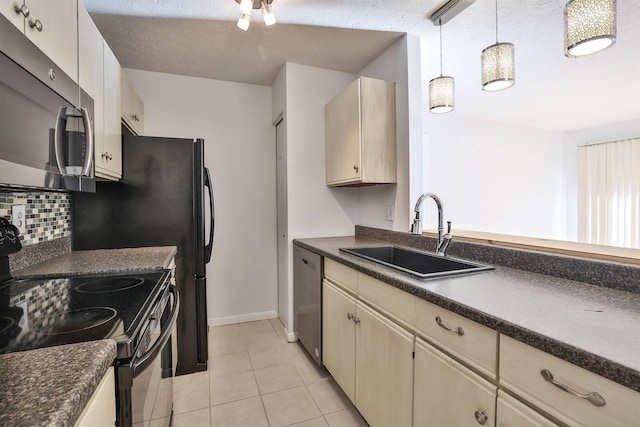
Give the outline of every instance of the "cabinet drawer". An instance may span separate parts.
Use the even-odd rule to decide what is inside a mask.
[[[361,273],[358,276],[358,297],[381,311],[386,315],[398,321],[410,329],[415,329],[416,319],[416,297],[391,285],[385,283]]]
[[[557,427],[558,425],[547,419],[547,418],[500,390],[498,391],[497,410],[497,427]]]
[[[497,343],[498,335],[496,331],[424,300],[418,299],[416,313],[417,321],[416,325],[418,330],[423,333],[425,337],[469,365],[491,378],[496,378],[497,350]]]
[[[350,268],[342,264],[325,257],[324,271],[325,277],[342,286],[355,294],[357,293],[358,275],[357,271]]]
[[[501,334],[500,341],[500,383],[544,411],[570,425],[608,426],[608,427],[637,425],[640,415],[640,393],[630,389],[570,363]],[[597,393],[604,399],[604,406],[598,406],[584,398],[578,397],[560,389],[544,379],[541,372],[547,369],[552,375],[554,380],[582,394]]]

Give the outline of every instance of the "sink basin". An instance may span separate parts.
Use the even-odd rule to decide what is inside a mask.
[[[453,258],[440,256],[420,251],[390,246],[383,246],[379,247],[340,248],[340,251],[354,255],[410,274],[422,278],[444,277],[482,271],[493,270],[494,267],[478,264]]]

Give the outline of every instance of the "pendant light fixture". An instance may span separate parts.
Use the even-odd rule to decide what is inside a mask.
[[[495,0],[495,9],[496,43],[486,48],[482,51],[481,58],[482,90],[492,92],[507,89],[515,84],[515,58],[514,45],[511,43],[498,43],[498,4]]]
[[[566,4],[564,12],[565,36],[565,56],[575,58],[596,53],[612,46],[616,40],[616,0],[571,0]]]
[[[442,69],[442,21],[438,19],[438,24],[440,28],[440,76],[429,81],[429,108],[431,113],[447,113],[454,110],[454,103],[455,85],[454,78],[449,76],[443,76]]]
[[[242,30],[247,31],[250,25],[251,17],[251,13],[253,9],[260,9],[266,26],[270,26],[275,24],[276,20],[271,8],[272,0],[235,0],[240,6],[241,15],[236,25]]]

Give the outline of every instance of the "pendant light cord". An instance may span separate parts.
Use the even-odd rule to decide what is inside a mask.
[[[440,18],[439,20],[440,38],[440,68],[441,74],[440,73],[441,78],[443,75],[443,73],[442,68],[443,70],[442,62],[443,64],[442,55],[442,23]]]
[[[498,44],[498,0],[496,0],[495,3],[495,17],[496,35],[496,44]]]

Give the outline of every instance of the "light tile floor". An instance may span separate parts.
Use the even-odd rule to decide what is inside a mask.
[[[366,427],[367,425],[346,396],[324,368],[319,368],[299,343],[288,343],[284,337],[284,327],[278,319],[273,319],[210,328],[209,340],[209,371],[177,377],[174,383],[174,427],[282,427],[286,426],[309,427]]]

